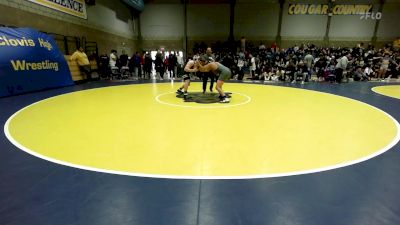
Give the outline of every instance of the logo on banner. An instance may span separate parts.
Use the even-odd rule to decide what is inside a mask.
[[[360,19],[363,20],[369,20],[367,19],[376,20],[380,20],[382,17],[382,13],[380,12],[375,12],[377,13],[374,12],[370,13],[372,12],[368,12],[364,14],[361,14]]]
[[[84,0],[27,0],[29,1],[59,11],[78,17],[85,19],[87,19],[86,9],[86,5]]]
[[[19,47],[34,47],[38,46],[46,49],[50,52],[53,48],[53,45],[48,41],[42,38],[38,38],[37,43],[32,39],[28,39],[24,37],[20,38],[8,38],[4,35],[0,37],[0,46]],[[35,70],[51,70],[58,71],[59,66],[57,62],[53,62],[46,60],[39,62],[28,62],[25,60],[15,60],[11,59],[10,62],[14,70],[14,71]]]
[[[290,15],[327,15],[332,12],[332,15],[363,15],[368,13],[372,13],[372,11],[373,5],[369,4],[370,5],[358,4],[342,4],[334,5],[331,12],[329,12],[329,5],[325,4],[289,4],[288,13]]]
[[[73,83],[68,66],[63,54],[60,51],[53,37],[29,28],[0,28],[0,97],[22,93],[30,91],[40,90],[54,87],[58,87],[72,85]]]

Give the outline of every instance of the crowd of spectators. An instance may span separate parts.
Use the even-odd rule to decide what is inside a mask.
[[[213,58],[232,70],[232,79],[240,80],[247,79],[254,80],[291,82],[326,81],[338,83],[352,79],[356,81],[367,81],[374,80],[381,81],[392,78],[398,78],[400,74],[400,50],[389,45],[382,48],[376,48],[370,44],[365,46],[362,42],[353,48],[331,47],[319,47],[312,44],[296,45],[287,49],[281,49],[275,43],[268,47],[261,43],[258,47],[247,50],[241,46],[238,51],[232,51],[227,48],[213,47]],[[108,74],[114,68],[124,68],[137,78],[148,79],[152,78],[163,79],[168,78],[173,79],[182,75],[184,64],[183,57],[174,53],[167,54],[160,49],[153,59],[148,52],[142,54],[136,53],[129,57],[123,52],[119,57],[114,49],[110,55],[101,55],[99,69],[102,74]],[[198,45],[193,49],[194,54],[187,58],[195,58],[206,53],[207,45]]]
[[[215,59],[231,69],[233,75],[233,79],[242,80],[245,74],[248,74],[248,79],[269,81],[306,82],[314,78],[315,81],[326,81],[339,83],[351,79],[355,81],[365,81],[374,80],[381,81],[399,77],[400,73],[400,50],[387,45],[383,48],[375,48],[370,44],[366,46],[362,43],[352,48],[331,47],[327,48],[322,47],[318,47],[312,44],[296,45],[287,49],[281,49],[275,44],[267,48],[262,42],[258,48],[254,48],[250,51],[226,52],[215,52]],[[200,55],[203,50],[199,50]]]
[[[183,70],[184,63],[182,55],[178,55],[174,52],[170,52],[167,54],[163,51],[159,50],[153,59],[149,52],[145,52],[141,54],[138,52],[129,57],[125,52],[118,56],[117,50],[112,50],[110,55],[104,54],[100,56],[98,61],[99,67],[99,71],[102,77],[112,79],[114,75],[123,76],[125,72],[131,76],[140,79],[151,79],[155,73],[154,78],[163,79],[168,75],[168,78],[173,79],[181,75],[181,71]]]

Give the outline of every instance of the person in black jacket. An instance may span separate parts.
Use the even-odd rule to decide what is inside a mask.
[[[168,57],[168,70],[170,74],[171,79],[174,79],[174,75],[176,78],[176,71],[175,69],[177,65],[177,58],[175,54],[174,52],[174,54],[170,53]]]
[[[150,79],[151,77],[152,65],[153,61],[150,54],[147,51],[144,57],[144,63],[143,67],[144,71],[144,77],[146,80],[146,78]]]
[[[164,72],[164,57],[162,53],[160,52],[162,51],[158,51],[156,55],[155,62],[155,67],[156,73],[158,73],[160,77],[161,80],[163,80]]]
[[[215,76],[212,72],[204,72],[203,74],[202,72],[203,88],[203,93],[205,93],[207,88],[207,83],[209,77],[210,79],[210,91],[213,92],[213,88]],[[211,47],[208,47],[204,56],[207,58],[208,62],[215,62],[215,57],[212,53],[212,51]]]

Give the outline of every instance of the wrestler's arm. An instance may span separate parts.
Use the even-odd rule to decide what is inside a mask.
[[[193,72],[197,72],[198,70],[195,65],[194,61],[189,61],[186,65],[184,69],[185,72],[190,72],[188,73]]]
[[[205,65],[204,66],[199,63],[197,63],[197,65],[199,69],[199,71],[204,72],[210,72],[212,69],[212,63],[209,63]]]

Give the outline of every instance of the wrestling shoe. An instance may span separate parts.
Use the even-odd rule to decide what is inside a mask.
[[[230,102],[229,98],[225,98],[227,97],[223,98],[224,99],[220,100],[220,103],[229,103]]]
[[[180,95],[185,93],[180,89],[179,88],[176,92],[176,94],[179,94]]]

